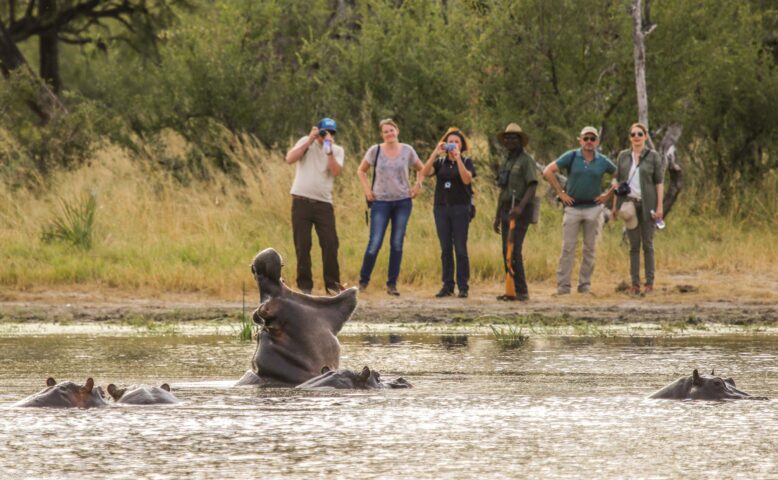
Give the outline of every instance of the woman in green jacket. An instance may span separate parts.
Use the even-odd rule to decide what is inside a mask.
[[[663,182],[664,172],[660,155],[646,146],[648,135],[647,129],[642,123],[635,123],[630,128],[630,138],[631,148],[621,151],[616,162],[617,169],[613,182],[616,189],[617,199],[614,203],[613,214],[618,210],[620,215],[625,221],[630,247],[631,294],[640,294],[640,251],[642,243],[645,265],[645,281],[644,294],[652,293],[653,289],[655,266],[653,240],[656,223],[663,218],[663,197],[664,191]]]

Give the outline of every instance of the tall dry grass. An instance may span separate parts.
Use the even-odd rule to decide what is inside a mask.
[[[0,286],[14,290],[70,288],[73,284],[93,288],[109,287],[145,295],[178,292],[199,292],[224,298],[237,298],[243,283],[252,281],[248,265],[256,252],[271,245],[285,257],[288,282],[294,284],[295,259],[290,220],[291,199],[288,195],[295,168],[284,163],[282,152],[266,150],[250,137],[234,138],[230,151],[239,166],[243,186],[216,170],[209,172],[211,179],[183,186],[169,175],[115,147],[102,148],[87,167],[56,174],[45,192],[12,191],[0,186]],[[775,221],[769,217],[764,223],[714,215],[713,201],[686,190],[668,221],[668,228],[656,235],[658,283],[669,276],[704,271],[714,275],[738,272],[776,272],[778,249],[773,248]],[[365,201],[355,173],[360,155],[347,151],[346,169],[336,182],[335,200],[343,281],[355,285],[369,232],[364,220]],[[432,215],[433,178],[427,180],[424,192],[415,202],[407,234],[400,285],[432,290],[438,286],[440,273],[439,248]],[[490,230],[496,194],[485,162],[479,162],[480,174],[476,181],[478,215],[471,225],[469,247],[474,288],[488,288],[499,291],[503,276],[499,236]],[[530,282],[553,287],[561,242],[561,211],[544,201],[540,224],[531,228],[525,243],[526,270]],[[58,204],[82,197],[87,192],[97,199],[93,247],[85,251],[64,244],[42,242],[41,233],[56,215]],[[622,224],[610,224],[605,227],[598,250],[595,288],[612,290],[612,285],[628,278],[628,252],[622,240]],[[388,247],[383,248],[375,269],[373,285],[384,284],[388,260]],[[319,246],[314,244],[313,259],[317,287],[321,292],[321,263]],[[184,155],[187,146],[172,136],[168,142],[169,155]],[[759,201],[774,207],[777,199],[760,197]],[[485,148],[475,152],[475,159],[486,158]]]

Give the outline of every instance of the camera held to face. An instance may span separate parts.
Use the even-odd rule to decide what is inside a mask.
[[[444,150],[447,152],[451,152],[455,150],[457,147],[458,146],[454,143],[446,143],[444,146]]]

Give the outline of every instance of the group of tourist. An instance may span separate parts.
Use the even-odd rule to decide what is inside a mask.
[[[362,158],[357,173],[369,207],[369,236],[360,271],[359,285],[360,291],[367,290],[387,229],[391,223],[387,293],[396,297],[406,228],[417,196],[426,177],[436,177],[433,212],[441,252],[442,286],[436,297],[454,296],[456,285],[460,299],[468,297],[470,270],[467,242],[470,222],[475,214],[472,184],[476,171],[473,160],[468,155],[471,145],[463,132],[455,127],[449,128],[440,139],[426,161],[422,162],[413,147],[399,141],[400,128],[391,118],[379,122],[382,143],[371,146]],[[595,246],[604,222],[606,206],[610,203],[613,217],[623,218],[630,245],[631,294],[652,293],[655,272],[653,242],[655,226],[663,219],[663,171],[659,154],[647,146],[648,132],[644,125],[636,123],[629,128],[631,147],[620,152],[615,163],[598,151],[600,133],[592,126],[583,127],[578,138],[579,148],[568,151],[545,167],[542,173],[564,205],[562,250],[557,271],[557,295],[569,295],[578,234],[583,231],[583,254],[577,286],[578,293],[591,293],[591,280],[595,264]],[[292,227],[297,260],[297,288],[309,294],[313,287],[311,264],[312,228],[316,230],[322,252],[324,284],[327,294],[334,295],[342,290],[338,261],[338,243],[332,199],[333,179],[343,171],[344,149],[335,143],[337,124],[333,119],[324,118],[286,154],[286,163],[297,165],[292,189]],[[502,238],[502,253],[506,274],[506,292],[496,298],[502,301],[527,301],[529,297],[522,253],[523,242],[530,225],[537,222],[540,204],[536,196],[538,181],[537,164],[526,151],[530,138],[519,125],[512,123],[496,136],[506,152],[498,170],[497,183],[500,189],[493,226]],[[640,275],[640,246],[644,253],[645,283],[641,292]],[[604,175],[611,175],[611,185],[603,190]],[[411,182],[410,170],[415,170],[415,184]],[[559,180],[563,174],[567,177],[563,185]]]

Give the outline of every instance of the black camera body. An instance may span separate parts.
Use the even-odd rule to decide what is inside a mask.
[[[618,186],[615,191],[616,196],[624,196],[628,195],[631,191],[631,189],[628,183],[629,182],[623,182],[618,185]]]

